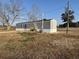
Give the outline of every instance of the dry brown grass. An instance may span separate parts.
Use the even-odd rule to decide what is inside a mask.
[[[0,59],[79,59],[79,29],[75,29],[77,30],[70,30],[68,35],[66,35],[64,31],[60,31],[60,32],[55,34],[39,33],[21,33],[11,32],[7,33],[3,32],[5,33],[0,33]],[[63,33],[60,33],[61,32]]]

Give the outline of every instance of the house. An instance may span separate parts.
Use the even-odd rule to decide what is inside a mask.
[[[51,19],[49,20],[43,19],[45,20],[32,21],[19,23],[16,24],[16,31],[29,31],[32,26],[33,28],[33,25],[35,25],[37,29],[37,31],[42,30],[43,32],[52,33],[57,32],[57,23],[55,19]]]

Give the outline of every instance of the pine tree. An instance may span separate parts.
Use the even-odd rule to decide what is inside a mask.
[[[73,22],[71,21],[74,20],[74,14],[73,16],[74,12],[74,11],[70,9],[70,4],[69,0],[68,1],[66,9],[65,7],[65,12],[61,14],[63,15],[60,15],[63,17],[61,17],[64,23],[65,21],[67,24],[67,28],[66,33],[68,33],[69,28],[69,24]]]

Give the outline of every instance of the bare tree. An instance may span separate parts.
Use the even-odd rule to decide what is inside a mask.
[[[33,25],[31,26],[34,27],[36,30],[38,27],[36,23],[36,21],[41,19],[42,15],[41,10],[35,5],[33,5],[31,10],[29,11],[27,15],[28,15],[28,18],[30,22],[32,22]]]
[[[15,0],[9,0],[9,3],[3,4],[0,2],[0,20],[3,24],[4,25],[7,27],[7,30],[10,30],[11,26],[15,21],[18,17],[19,19],[21,9],[20,6],[19,1]]]

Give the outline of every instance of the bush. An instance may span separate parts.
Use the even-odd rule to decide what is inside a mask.
[[[29,30],[31,31],[35,31],[37,30],[33,27]]]

